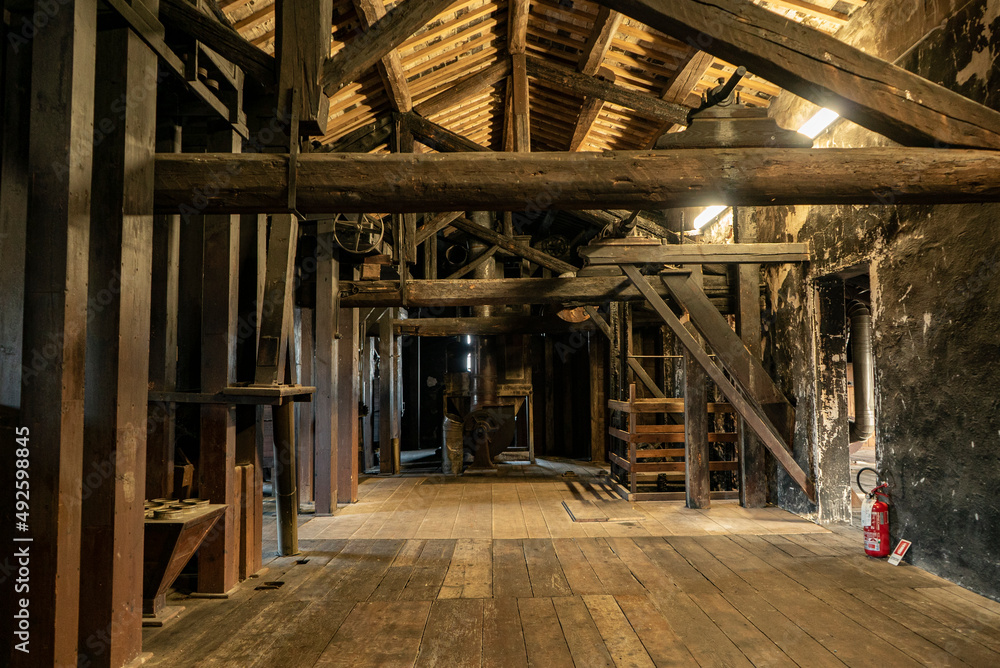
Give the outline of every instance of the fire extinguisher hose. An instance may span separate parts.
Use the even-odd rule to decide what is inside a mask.
[[[861,492],[872,498],[873,498],[877,495],[887,498],[889,497],[885,494],[877,491],[888,487],[888,483],[884,482],[869,491],[865,490],[861,483],[861,474],[865,471],[871,471],[876,477],[876,484],[878,481],[878,475],[876,470],[870,467],[866,467],[859,470],[856,477],[857,484]]]

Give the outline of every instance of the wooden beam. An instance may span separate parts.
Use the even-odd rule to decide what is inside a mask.
[[[684,463],[686,506],[693,509],[709,508],[711,504],[710,487],[708,426],[708,413],[707,409],[709,380],[706,371],[690,351],[684,350],[684,429],[685,459]],[[691,334],[697,345],[702,345],[701,339],[692,330]]]
[[[1000,114],[941,86],[866,53],[831,36],[741,0],[693,0],[681,3],[670,0],[597,0],[601,4],[624,13],[683,42],[709,41],[712,55],[746,66],[749,70],[788,91],[824,107],[829,107],[861,126],[908,146],[957,146],[1000,149]]]
[[[574,152],[579,151],[589,135],[594,125],[602,112],[604,108],[605,102],[599,98],[587,97],[584,101],[580,111],[578,115],[577,120],[569,146],[569,151]]]
[[[407,305],[415,307],[535,304],[603,304],[613,301],[634,301],[642,299],[642,295],[622,277],[483,279],[461,280],[424,280],[408,282],[401,294],[398,281],[362,281],[342,283],[342,307],[370,308],[402,305],[404,297]],[[731,312],[731,301],[728,295],[728,287],[719,287],[710,299],[713,305],[725,312]],[[658,294],[668,297],[669,293],[665,286],[657,286]]]
[[[398,474],[395,457],[396,445],[393,441],[399,436],[395,430],[396,418],[395,413],[398,400],[396,379],[398,372],[397,365],[399,361],[396,352],[396,338],[393,331],[393,322],[398,316],[397,309],[387,309],[379,323],[379,339],[378,343],[379,361],[379,458],[380,474]]]
[[[331,515],[336,511],[340,479],[338,473],[340,457],[339,450],[342,440],[339,434],[340,399],[339,342],[336,335],[338,331],[339,269],[333,236],[333,219],[319,222],[318,233],[316,288],[316,383],[317,391],[315,401],[315,513],[322,515]]]
[[[492,65],[463,79],[448,89],[422,102],[414,107],[413,111],[420,116],[429,117],[444,111],[496,85],[509,75],[511,68],[511,61],[507,58],[501,58]]]
[[[575,266],[544,253],[504,235],[460,217],[450,224],[456,228],[536,264],[559,273],[574,273],[579,269]]]
[[[314,152],[323,153],[337,152],[342,153],[368,153],[380,146],[385,145],[390,141],[394,131],[395,119],[390,113],[368,124],[367,124],[331,143],[320,146]]]
[[[273,215],[267,250],[264,311],[260,327],[260,341],[254,382],[258,385],[276,385],[284,382],[286,354],[290,328],[290,306],[293,294],[294,262],[298,237],[298,219],[290,214]]]
[[[661,263],[668,264],[707,264],[728,263],[749,264],[799,262],[811,261],[812,257],[808,243],[742,244],[641,244],[625,244],[595,245],[582,247],[579,252],[588,265],[604,265]]]
[[[230,26],[224,24],[215,17],[207,15],[186,0],[160,0],[159,17],[166,24],[183,32],[206,45],[233,64],[239,67],[252,78],[264,85],[269,85],[275,83],[277,70],[275,58],[252,44]]]
[[[416,230],[416,242],[418,246],[422,244],[426,241],[433,238],[442,230],[448,227],[457,219],[464,217],[465,211],[461,212],[444,212],[433,217]]]
[[[356,503],[358,498],[359,404],[360,400],[359,375],[359,309],[338,308],[339,319],[338,330],[340,337],[338,344],[337,397],[338,414],[337,447],[337,470],[338,480],[336,502],[341,503]],[[335,298],[339,300],[339,294],[335,294]]]
[[[751,356],[759,360],[763,358],[760,295],[760,264],[741,264],[735,267],[736,289],[736,327],[741,340]],[[741,504],[745,507],[763,507],[767,504],[768,468],[764,445],[741,419],[738,425],[739,439],[739,484]],[[753,210],[740,207],[733,211],[733,226],[735,241],[740,244],[753,243],[757,237]]]
[[[607,424],[608,409],[606,395],[605,369],[608,363],[607,356],[608,344],[604,336],[591,334],[588,338],[588,351],[590,372],[589,376],[590,388],[590,422],[591,442],[590,453],[591,461],[598,462],[604,462],[607,458],[607,443],[608,439]]]
[[[489,249],[467,264],[446,277],[445,280],[456,280],[465,276],[472,272],[474,272],[487,262],[490,261],[499,249],[497,245],[493,245]]]
[[[399,54],[397,50],[393,49],[378,61],[377,68],[392,107],[396,112],[407,112],[413,108],[412,98]],[[364,30],[369,30],[376,22],[384,17],[386,12],[384,3],[380,0],[352,0]]]
[[[417,257],[417,249],[419,245],[417,237],[417,213],[402,213],[399,222],[399,228],[401,232],[401,239],[398,239],[401,261],[411,265],[416,263]],[[396,123],[392,151],[398,154],[413,154],[415,139],[407,121],[400,115]]]
[[[624,265],[622,269],[632,282],[663,319],[692,356],[706,371],[740,415],[761,438],[767,447],[790,476],[803,491],[811,502],[815,503],[816,499],[815,489],[812,479],[808,477],[788,451],[785,443],[771,422],[756,405],[746,398],[727,378],[724,372],[712,359],[686,329],[677,317],[634,265]]]
[[[395,333],[405,336],[430,337],[506,335],[521,334],[550,334],[593,331],[595,324],[589,321],[581,323],[571,323],[552,316],[543,316],[505,315],[503,316],[447,318],[418,318],[398,320],[394,323]]]
[[[156,104],[153,96],[129,99],[128,92],[140,89],[157,76],[157,55],[128,27],[98,32],[95,90],[95,116],[120,119],[94,148],[93,161],[102,167],[92,190],[89,278],[89,304],[100,304],[87,323],[87,372],[84,437],[84,470],[108,472],[97,485],[87,483],[82,509],[81,571],[88,575],[81,579],[79,637],[83,640],[98,637],[114,626],[100,652],[81,641],[78,662],[126,665],[141,655],[142,624],[135,612],[143,606],[143,498],[136,491],[145,490],[147,403],[142,399],[148,383],[152,249],[153,156],[155,151]]]
[[[153,236],[152,277],[150,311],[149,380],[151,391],[175,391],[177,386],[178,321],[180,257],[180,215],[161,215],[153,217]],[[173,491],[173,475],[174,471],[176,411],[173,404],[164,403],[154,406],[155,419],[151,420],[147,438],[146,499],[169,498]],[[171,122],[164,125],[159,131],[163,136],[157,140],[157,152],[181,152],[181,127]]]
[[[452,4],[454,0],[404,0],[371,26],[369,30],[357,36],[335,55],[327,60],[324,66],[322,82],[326,94],[331,97],[343,86],[374,65],[391,52]]]
[[[527,27],[529,19],[529,0],[510,0],[509,4],[508,29],[508,51],[512,54],[524,54],[526,50],[527,36]]]
[[[510,97],[510,105],[512,140],[513,152],[531,152],[531,128],[529,94],[529,87],[526,63],[526,56],[522,53],[516,53],[511,56],[512,64],[512,73],[511,77],[512,93]]]
[[[669,151],[594,153],[459,153],[443,155],[300,154],[297,173],[298,210],[306,214],[336,211],[347,213],[476,210],[521,210],[541,200],[554,209],[633,208],[657,209],[716,204],[741,205],[842,204],[931,204],[1000,201],[1000,152],[955,149],[889,148],[847,149],[689,149]],[[287,210],[287,155],[273,154],[161,154],[156,157],[156,209],[162,213],[183,213],[202,203],[206,212],[277,212]],[[218,192],[209,194],[206,184],[217,186]]]
[[[239,530],[241,523],[237,506],[235,406],[223,404],[209,404],[200,406],[200,458],[198,466],[200,495],[214,503],[226,503],[227,507],[212,533],[199,548],[198,591],[208,593],[226,593],[239,581]],[[216,393],[234,385],[236,378],[236,352],[238,313],[239,217],[231,215],[211,215],[204,218],[201,354],[201,393]],[[208,133],[209,150],[241,151],[241,138],[229,128]]]
[[[577,71],[587,75],[595,75],[600,68],[624,17],[620,12],[601,6],[596,17],[586,44],[577,65]]]
[[[279,110],[284,114],[298,113],[300,133],[307,136],[325,135],[327,131],[330,103],[320,84],[323,66],[331,51],[332,0],[277,0],[275,4],[276,37],[275,44],[279,74]],[[297,110],[292,109],[294,94]]]
[[[642,116],[686,125],[689,108],[666,102],[654,96],[628,89],[602,81],[594,76],[583,74],[566,67],[533,57],[527,57],[527,74],[559,88],[587,97],[595,97],[633,110]]]
[[[665,101],[682,105],[693,92],[716,58],[710,54],[692,47],[685,61],[680,62],[677,72],[663,91],[660,98]]]
[[[166,67],[181,81],[183,86],[210,110],[228,123],[245,138],[249,137],[245,122],[240,113],[239,104],[224,104],[206,84],[199,79],[188,76],[185,64],[164,42],[164,27],[142,2],[130,4],[125,0],[105,0],[128,24],[159,57]]]
[[[61,7],[32,39],[31,79],[30,112],[23,130],[29,133],[29,183],[26,246],[20,416],[17,434],[30,449],[31,511],[27,529],[5,537],[12,554],[23,546],[30,552],[30,633],[16,640],[14,627],[4,634],[12,666],[77,665],[81,540],[81,483],[85,475],[83,464],[85,354],[88,304],[88,241],[90,233],[97,0],[82,0]],[[9,593],[3,606],[14,613],[16,595]],[[13,644],[24,641],[30,654],[16,651]],[[11,543],[11,539],[33,539],[32,543]]]
[[[443,153],[482,152],[490,152],[490,149],[447,129],[420,116],[411,113],[404,116],[410,130],[417,140],[429,147]]]

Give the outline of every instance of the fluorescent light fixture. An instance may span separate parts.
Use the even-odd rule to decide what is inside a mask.
[[[693,222],[694,230],[699,230],[723,213],[729,207],[725,206],[712,206],[703,210],[702,213],[697,216]]]
[[[835,121],[839,118],[839,114],[827,108],[823,108],[799,128],[798,132],[807,136],[811,139],[815,139],[818,135],[826,129]]]

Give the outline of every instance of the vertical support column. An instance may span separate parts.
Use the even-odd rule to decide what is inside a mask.
[[[337,454],[338,458],[337,469],[338,480],[337,487],[337,503],[355,503],[358,499],[359,387],[358,361],[359,309],[339,309],[339,325],[340,339],[338,343],[338,357],[337,404],[339,412],[337,435],[338,439]]]
[[[259,415],[263,408],[252,405],[237,405],[236,410],[236,464],[243,472],[242,479],[237,481],[241,494],[240,516],[239,579],[243,580],[260,570],[262,562],[263,482],[262,458],[262,438]],[[259,214],[245,214],[240,217],[239,264],[239,324],[237,332],[237,366],[236,377],[238,382],[252,382],[256,371],[257,345],[263,300],[262,298],[266,263],[266,216]]]
[[[606,458],[606,446],[608,435],[606,415],[607,409],[607,403],[605,387],[606,343],[606,338],[601,332],[590,332],[589,337],[590,384],[591,422],[591,460],[595,462],[604,462]]]
[[[144,499],[146,463],[147,403],[143,398],[147,388],[149,362],[155,132],[157,57],[130,28],[99,32],[96,56],[95,115],[102,131],[113,126],[94,147],[93,162],[100,167],[92,186],[89,280],[89,302],[95,308],[88,324],[84,444],[85,486],[83,492],[79,643],[79,658],[91,665],[122,666],[141,654],[141,634]]]
[[[314,498],[313,476],[316,459],[319,455],[315,435],[315,421],[321,408],[316,402],[314,397],[314,402],[295,402],[297,442],[297,461],[298,465],[297,484],[300,505],[312,502]],[[306,386],[313,386],[316,379],[314,375],[314,362],[318,362],[317,352],[313,334],[313,309],[305,308],[296,308],[296,337],[298,352],[297,360],[299,371],[296,383]]]
[[[199,550],[198,589],[205,593],[225,593],[238,582],[240,510],[236,507],[236,439],[235,406],[223,404],[201,405],[200,495],[215,503],[227,503],[227,509]],[[218,393],[235,382],[238,307],[239,217],[232,215],[212,215],[204,217],[204,246],[201,368],[201,392]],[[234,132],[228,128],[208,132],[208,152],[238,153],[241,148],[241,138]]]
[[[29,172],[29,133],[23,130],[29,125],[29,114],[31,75],[31,42],[15,44],[8,43],[3,46],[2,76],[0,85],[4,86],[0,122],[0,246],[0,285],[4,286],[0,293],[0,406],[14,408],[20,406],[23,321]],[[39,354],[39,362],[45,357]],[[31,360],[29,368],[36,362]]]
[[[544,384],[544,398],[545,442],[542,450],[544,454],[553,454],[555,447],[555,376],[553,335],[547,333],[544,338],[544,367],[545,371]]]
[[[402,260],[407,264],[415,264],[417,257],[416,233],[417,225],[417,215],[413,213],[406,213],[401,215],[401,252]],[[414,150],[414,137],[408,125],[400,115],[396,115],[394,141],[394,152],[402,154],[412,154]]]
[[[739,419],[738,425],[739,439],[739,480],[741,505],[745,507],[764,507],[767,502],[768,474],[768,460],[765,446],[743,420]],[[760,264],[737,264],[734,269],[736,276],[736,310],[737,332],[750,354],[762,360],[760,301]],[[745,207],[736,207],[733,212],[734,238],[735,243],[754,243],[757,239],[756,222],[753,217],[753,209]]]
[[[379,450],[380,472],[384,474],[397,474],[395,451],[398,446],[398,441],[394,442],[396,435],[397,384],[396,379],[397,374],[396,367],[397,359],[396,343],[392,323],[398,315],[398,308],[387,309],[379,322],[379,351],[380,433]]]
[[[375,464],[373,425],[374,402],[373,391],[374,367],[373,360],[374,350],[373,339],[368,334],[366,329],[368,322],[367,318],[360,318],[359,312],[358,334],[360,338],[359,380],[360,400],[365,406],[367,411],[361,426],[363,449],[363,466],[366,471],[374,468]]]
[[[153,219],[152,283],[150,312],[149,381],[151,389],[161,391],[175,391],[177,387],[177,357],[179,274],[180,260],[180,215],[155,215]],[[171,497],[173,489],[175,450],[176,405],[170,402],[163,402],[149,406],[150,418],[147,446],[145,494],[147,499]],[[161,153],[181,153],[181,127],[170,121],[157,129],[156,152]]]
[[[825,522],[843,522],[851,519],[850,439],[848,416],[847,371],[847,320],[844,282],[835,276],[817,280],[816,292],[819,310],[819,324],[816,367],[817,405],[819,409],[816,443],[817,498],[819,519]]]
[[[522,52],[512,54],[512,76],[513,92],[511,98],[512,113],[513,147],[514,152],[530,152],[531,141],[530,134],[529,84],[526,72],[526,55]]]
[[[340,393],[338,367],[338,350],[341,344],[337,340],[338,324],[337,320],[339,295],[339,264],[335,255],[333,235],[333,220],[319,221],[317,258],[316,303],[316,393],[314,400],[316,421],[315,442],[315,512],[319,515],[333,514],[338,500],[339,420],[342,411],[339,404],[352,398]]]
[[[696,360],[685,350],[684,357],[684,400],[685,454],[685,477],[686,503],[689,508],[710,508],[709,444],[708,439],[708,375]],[[700,344],[701,339],[692,325],[687,322],[687,328]]]
[[[33,39],[34,58],[31,67],[28,170],[30,175],[26,243],[20,425],[29,435],[32,505],[28,531],[17,531],[14,538],[36,538],[30,545],[32,585],[28,610],[31,617],[30,654],[11,650],[8,665],[76,665],[80,573],[81,519],[80,493],[83,470],[84,381],[92,161],[97,0],[80,0],[62,8]]]

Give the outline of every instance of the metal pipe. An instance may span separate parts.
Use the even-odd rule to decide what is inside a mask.
[[[487,260],[474,270],[473,275],[475,279],[487,280],[497,278],[496,263],[495,257]],[[489,246],[479,238],[472,238],[470,242],[470,260],[475,260],[488,252]],[[492,221],[490,212],[472,212],[467,215],[475,224],[488,229],[492,229]],[[490,317],[493,313],[493,306],[473,306],[473,313],[474,317]]]
[[[486,405],[493,405],[498,403],[496,338],[492,336],[479,336],[476,341],[477,345],[473,360],[473,371],[471,377],[470,391],[472,410],[476,410]]]
[[[298,494],[296,480],[295,433],[294,420],[294,404],[290,401],[286,401],[280,405],[273,407],[274,457],[273,478],[276,503],[278,544],[281,556],[288,556],[298,554],[297,531]]]
[[[871,334],[872,330],[871,312],[867,305],[855,301],[849,308],[850,330],[853,364],[855,419],[850,425],[850,442],[856,442],[868,440],[875,433],[874,390],[874,370]]]

